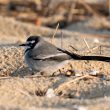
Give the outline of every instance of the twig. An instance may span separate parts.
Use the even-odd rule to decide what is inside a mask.
[[[33,97],[26,91],[21,89],[17,89],[17,91],[18,91],[31,99]]]
[[[95,10],[88,4],[82,0],[78,0],[78,3],[82,4],[85,8],[86,9],[95,16],[99,16],[101,14],[95,11],[97,10]]]
[[[102,52],[101,49],[102,51],[102,46],[101,45],[99,47],[100,54],[101,56]]]
[[[46,77],[51,77],[53,76],[48,76],[44,75],[46,76],[42,75],[34,75],[30,76],[25,76],[21,78],[33,78]],[[11,79],[16,78],[14,77],[6,76],[8,77],[0,77],[0,80]],[[22,77],[17,77],[20,78]]]
[[[99,51],[99,46],[96,46],[90,49],[93,51],[95,51],[97,48]],[[87,54],[88,53],[90,53],[90,51],[86,50],[85,51],[81,50],[79,50],[79,52],[83,52]]]
[[[76,4],[75,3],[71,3],[70,9],[68,10],[69,12],[67,19],[68,22],[71,22],[73,17],[73,9],[75,9]]]
[[[31,76],[26,76],[23,78],[31,78],[42,77],[50,77],[48,76],[44,75],[46,76],[42,75],[33,75]]]
[[[93,78],[97,78],[97,77],[89,75],[83,75],[85,76],[81,76],[74,79],[70,81],[64,83],[60,85],[59,86],[57,89],[67,85],[67,86],[71,84],[75,83],[80,80],[85,78],[89,78],[89,79]]]
[[[88,44],[85,38],[83,38],[83,40],[87,47],[90,52],[92,53],[92,50],[91,50],[89,45]]]
[[[110,17],[110,0],[108,1],[109,3],[109,19]]]
[[[90,49],[93,51],[94,51],[100,47],[98,46],[96,46]],[[90,51],[85,51],[88,53]]]
[[[98,44],[101,45],[103,47],[105,47],[110,48],[110,44],[100,43]]]
[[[77,49],[71,45],[68,46],[71,47],[73,50],[78,51],[78,49]]]
[[[89,79],[96,77],[95,76],[87,75],[83,75],[85,76],[78,77],[73,80],[67,83],[74,83],[79,80],[86,78],[90,78]]]
[[[100,43],[98,43],[98,47],[97,45],[99,52],[100,50],[100,56],[102,53],[102,47],[110,48],[110,44]]]
[[[63,48],[63,32],[61,30],[61,48]]]
[[[0,77],[0,80],[8,79],[12,79],[14,77],[7,76],[9,77]]]
[[[59,22],[56,27],[55,31],[52,37],[51,43],[54,44],[54,41],[53,43],[54,39],[54,38],[56,34],[59,27]]]

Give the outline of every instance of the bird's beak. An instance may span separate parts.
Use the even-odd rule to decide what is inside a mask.
[[[27,46],[27,44],[21,44],[18,46]]]

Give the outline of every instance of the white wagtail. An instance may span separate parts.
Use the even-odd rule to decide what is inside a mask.
[[[62,49],[58,48],[50,43],[46,41],[41,37],[37,36],[30,36],[27,40],[25,44],[21,44],[20,46],[24,46],[26,47],[25,54],[25,61],[29,67],[31,69],[35,71],[46,71],[44,70],[48,71],[53,70],[58,67],[60,67],[60,65],[66,62],[69,62],[67,61],[71,59],[78,60],[89,60],[106,61],[110,61],[110,57],[98,56],[82,56],[72,53],[69,52],[69,51]]]

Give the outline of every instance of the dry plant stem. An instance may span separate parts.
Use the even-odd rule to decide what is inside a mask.
[[[97,46],[99,50],[101,56],[102,52],[102,47],[110,48],[110,44],[98,43],[98,46]]]
[[[108,1],[109,3],[109,19],[110,17],[110,0]]]
[[[91,50],[95,50],[98,49],[99,46],[96,46],[91,49]]]
[[[61,48],[63,48],[63,32],[61,30]]]
[[[100,14],[94,10],[92,10],[94,9],[90,7],[87,3],[82,0],[77,1],[84,6],[87,10],[95,16],[99,16]]]
[[[52,37],[51,43],[54,44],[55,44],[54,39],[55,36],[57,32],[59,27],[59,22],[56,27],[55,31]]]
[[[74,51],[78,51],[78,49],[77,49],[71,45],[68,46],[71,47]]]
[[[33,78],[46,77],[51,77],[53,76],[49,76],[39,75],[34,75],[30,76],[26,76],[21,78]],[[12,79],[16,77],[12,77],[8,76],[9,77],[0,77],[0,80]],[[20,78],[22,77],[17,77]]]
[[[90,79],[93,78],[94,78],[94,76],[88,75],[83,75],[85,76],[78,77],[73,80],[67,83],[74,83],[79,80],[86,78]]]
[[[62,83],[64,84],[59,85],[59,87],[54,90],[57,91],[57,89],[61,87],[66,86],[73,84],[77,83],[76,82],[85,78],[92,79],[92,78],[96,78],[98,77],[87,75],[83,75],[85,76],[81,76],[74,79],[70,81],[66,82]]]
[[[30,76],[26,76],[23,78],[31,78],[42,77],[50,77],[52,76],[42,75],[34,75]]]
[[[29,93],[26,91],[19,88],[16,90],[18,91],[31,99],[32,98],[31,94],[30,96]]]
[[[87,75],[83,75],[85,76],[78,77],[70,81],[64,83],[60,86],[67,84],[65,85],[68,85],[72,83],[76,83],[76,82],[85,78],[91,79],[92,78],[97,78],[95,76]]]
[[[69,45],[69,47],[71,47],[74,51],[79,52],[90,53],[90,50],[86,50],[82,51],[84,50],[79,50],[74,47],[75,46]],[[100,48],[98,47],[100,46],[96,46],[92,48],[91,47],[92,52]]]
[[[83,38],[83,40],[87,47],[90,52],[92,53],[92,50],[91,50],[89,45],[88,44],[85,38]]]
[[[0,77],[0,80],[10,79],[14,78],[9,76],[7,77]]]
[[[96,46],[92,48],[91,47],[92,52],[100,48],[98,47],[100,46]],[[86,50],[88,51],[84,51],[84,53],[90,53],[90,51]]]
[[[44,77],[52,77],[50,76],[38,75],[34,75],[30,76],[25,76],[21,78],[31,78]],[[11,79],[16,78],[14,77],[6,76],[8,77],[0,77],[0,80]],[[17,77],[20,78],[22,77]]]
[[[75,9],[76,4],[74,3],[75,4],[72,3],[70,7],[68,16],[67,21],[70,22],[71,22],[73,17],[73,12],[72,14],[73,10],[74,9]]]
[[[101,44],[99,47],[100,55],[102,54],[101,50],[102,48]]]
[[[110,44],[99,43],[99,45],[102,45],[100,46],[105,47],[110,48]]]

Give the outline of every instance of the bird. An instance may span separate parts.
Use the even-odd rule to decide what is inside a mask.
[[[25,55],[25,61],[29,68],[33,71],[42,72],[42,71],[45,72],[50,71],[50,72],[55,70],[56,68],[60,68],[62,65],[67,64],[69,60],[88,60],[103,61],[108,62],[110,61],[110,57],[100,56],[82,56],[75,53],[72,53],[66,50],[67,49],[62,49],[58,47],[57,47],[49,42],[45,40],[44,39],[44,38],[40,36],[33,35],[27,38],[26,43],[18,45],[20,46],[24,46],[25,48],[24,57]]]

